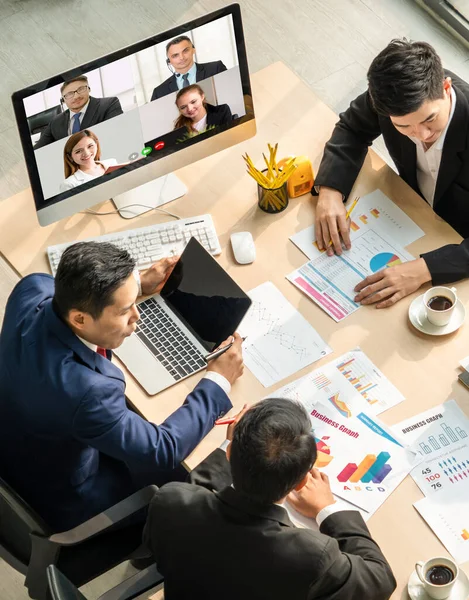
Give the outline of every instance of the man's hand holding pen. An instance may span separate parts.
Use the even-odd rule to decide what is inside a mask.
[[[236,332],[220,345],[220,350],[225,346],[229,346],[229,348],[216,358],[210,361],[207,370],[217,372],[226,378],[231,385],[243,374],[244,366],[242,352],[242,344],[243,340],[239,334]]]

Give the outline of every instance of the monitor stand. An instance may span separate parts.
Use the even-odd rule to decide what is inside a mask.
[[[172,173],[158,178],[112,198],[113,202],[118,210],[121,217],[128,219],[133,218],[182,196],[187,192],[187,187]]]

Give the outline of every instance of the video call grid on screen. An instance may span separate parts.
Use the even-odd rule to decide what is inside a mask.
[[[56,203],[84,190],[215,135],[250,118],[245,101],[251,95],[239,6],[232,5],[218,11],[60,75],[15,93],[13,101],[37,209]],[[79,130],[90,130],[100,144],[99,164],[108,172],[90,177],[81,170],[65,178],[64,148],[72,133],[72,123],[66,99],[62,99],[61,88],[64,82],[86,75],[87,82],[78,80],[65,86],[64,95],[85,85],[86,91],[73,93],[73,101],[89,98]],[[208,105],[205,126],[198,135],[190,135],[185,126],[175,126],[181,112],[176,105],[176,96],[179,88],[175,73],[180,65],[187,67],[192,44],[194,49],[188,84],[195,82],[201,87]],[[96,142],[85,136],[72,150],[87,157],[97,149]],[[182,108],[199,95],[196,89],[180,98],[178,105]],[[190,44],[186,41],[170,46],[167,53],[167,43],[181,36],[189,38]],[[35,124],[44,127],[44,116],[49,125],[40,133],[35,133]],[[141,152],[149,148],[150,152],[145,155]]]

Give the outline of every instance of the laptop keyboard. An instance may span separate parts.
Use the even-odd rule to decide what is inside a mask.
[[[175,322],[161,307],[153,298],[149,299],[139,304],[140,320],[137,327],[136,334],[140,339],[174,378],[177,381],[206,367],[206,362],[201,354],[179,328]]]

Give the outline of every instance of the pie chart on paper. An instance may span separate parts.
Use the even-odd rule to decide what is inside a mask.
[[[390,253],[383,252],[376,255],[370,260],[370,268],[374,273],[386,267],[390,267],[395,266],[401,264],[401,259],[397,255]]]

